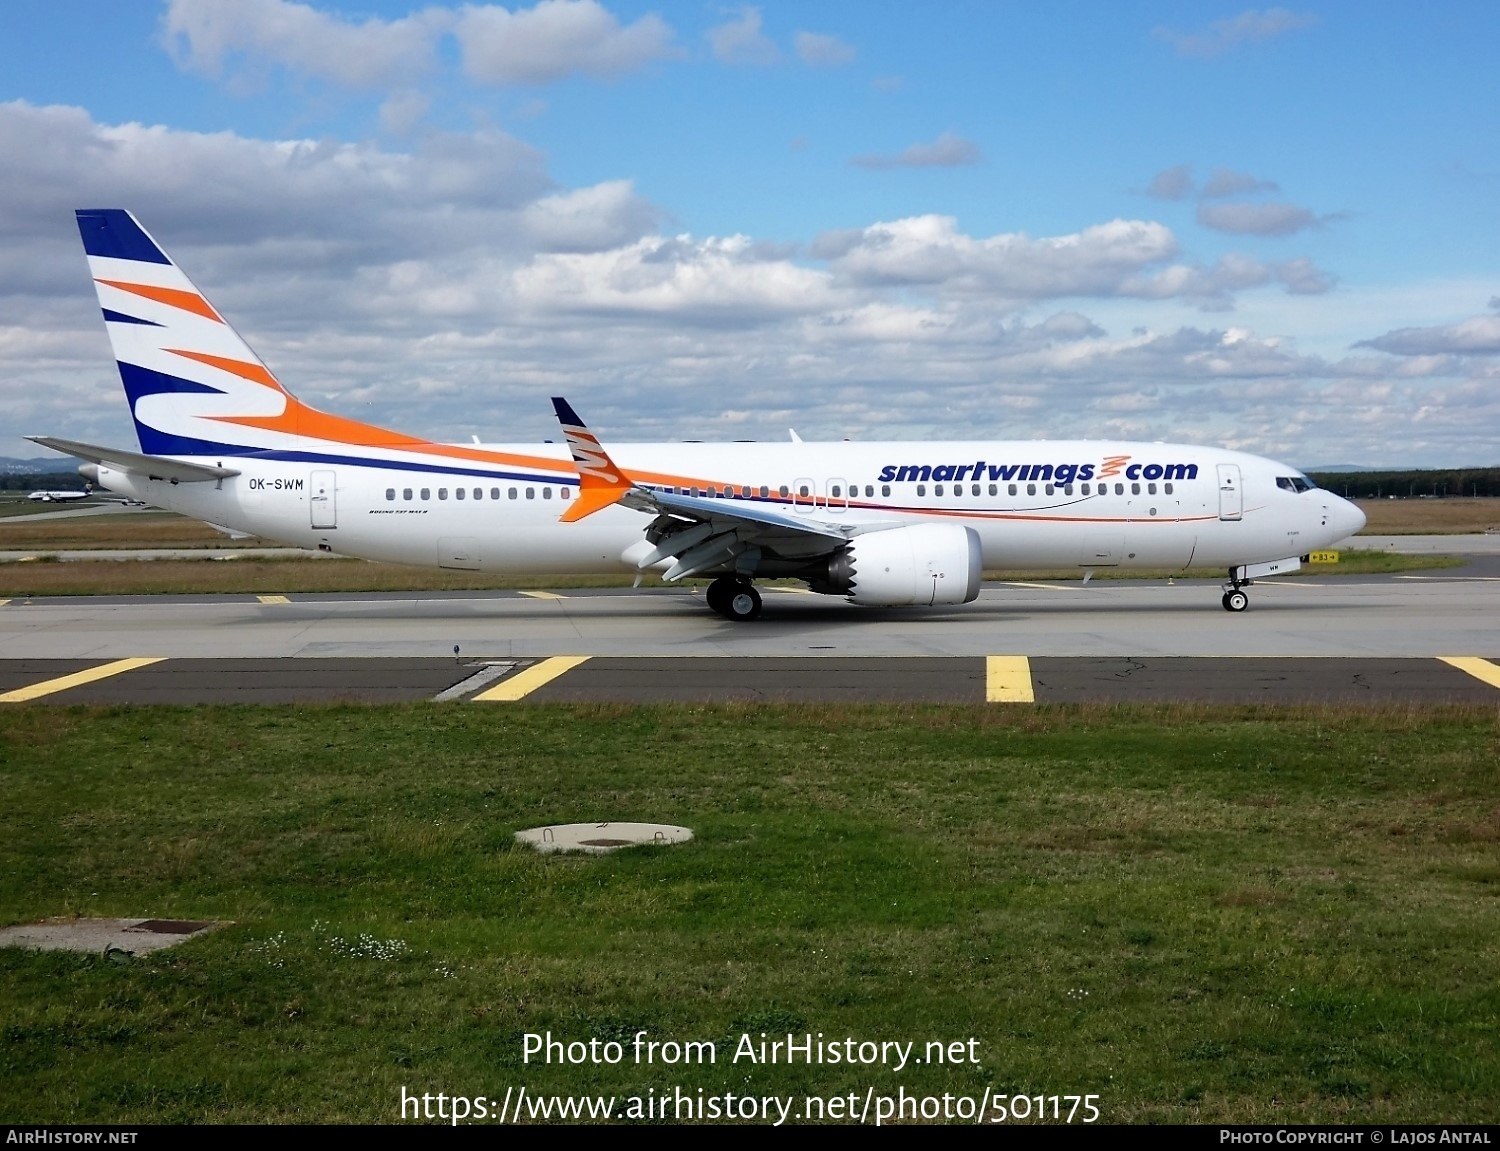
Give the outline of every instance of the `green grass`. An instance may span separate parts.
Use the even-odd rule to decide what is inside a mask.
[[[343,559],[284,559],[247,556],[228,561],[205,559],[139,561],[58,561],[55,555],[40,552],[33,561],[0,563],[0,596],[114,595],[127,594],[237,594],[467,590],[603,587],[629,587],[634,579],[629,573],[583,577],[562,575],[512,576],[421,568]],[[1463,565],[1462,558],[1430,555],[1400,555],[1375,551],[1344,552],[1338,565],[1309,565],[1302,572],[1313,575],[1354,575],[1451,568]],[[1107,569],[1095,571],[1094,579],[1223,578],[1223,571],[1126,571]],[[985,578],[1007,580],[1081,580],[1080,569],[1051,572],[989,571]],[[655,574],[641,581],[644,587],[665,587]]]
[[[403,707],[8,709],[0,714],[0,922],[67,914],[223,918],[235,926],[125,965],[96,956],[0,951],[0,1122],[396,1121],[399,1090],[500,1095],[512,1084],[535,1092],[667,1090],[847,1094],[852,1091],[1098,1093],[1104,1121],[1500,1121],[1500,867],[1500,716],[1492,709],[1276,712],[1245,709],[410,706]],[[918,1041],[978,1039],[981,1067],[878,1069],[728,1065],[735,1038],[761,1032]],[[714,1068],[523,1066],[522,1033],[627,1039],[642,1028],[658,1039],[720,1041]],[[693,844],[590,858],[537,856],[512,842],[521,827],[605,818],[662,820],[694,828]]]

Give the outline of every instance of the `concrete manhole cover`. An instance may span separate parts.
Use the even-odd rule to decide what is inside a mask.
[[[680,826],[651,823],[605,822],[547,826],[516,832],[516,839],[543,852],[580,852],[601,854],[636,845],[666,845],[689,842],[693,837],[691,829]]]
[[[0,928],[0,947],[14,947],[41,950],[65,950],[83,952],[119,952],[142,954],[174,945],[221,925],[217,922],[156,919],[86,919],[56,918],[34,923]]]

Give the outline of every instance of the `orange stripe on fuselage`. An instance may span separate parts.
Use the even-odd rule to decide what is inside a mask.
[[[104,279],[98,279],[97,282],[161,303],[193,313],[222,324],[223,320],[202,296],[190,291]]]

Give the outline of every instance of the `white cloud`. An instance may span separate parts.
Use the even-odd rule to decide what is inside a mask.
[[[218,78],[237,67],[252,70],[276,67],[348,88],[404,89],[437,69],[439,43],[450,34],[457,42],[466,74],[477,83],[543,85],[576,73],[605,78],[615,78],[676,54],[671,27],[651,13],[625,26],[596,0],[544,0],[526,9],[487,4],[424,8],[408,17],[389,21],[373,17],[357,22],[288,0],[169,0],[163,20],[164,39],[180,65]],[[390,108],[398,126],[409,121],[410,104]]]
[[[799,31],[794,38],[795,51],[802,62],[811,67],[833,68],[845,66],[853,62],[857,54],[855,48],[834,36],[803,31]]]
[[[595,0],[542,0],[534,8],[514,11],[495,5],[472,5],[462,8],[453,29],[462,51],[464,71],[474,80],[494,84],[545,84],[575,73],[604,78],[615,78],[676,54],[672,30],[660,17],[650,13],[625,26]]]
[[[406,84],[431,70],[435,63],[435,40],[451,23],[451,13],[430,7],[403,19],[387,21],[372,17],[357,23],[287,0],[168,0],[163,19],[164,40],[180,64],[208,75],[220,76],[231,62],[242,58],[272,64],[356,89]]]
[[[1198,222],[1213,230],[1234,234],[1285,237],[1310,228],[1319,228],[1344,217],[1340,213],[1319,216],[1307,209],[1288,203],[1220,203],[1216,204],[1200,204],[1197,213]]]
[[[729,237],[660,236],[658,211],[624,179],[560,188],[536,151],[493,128],[461,135],[421,132],[401,147],[186,132],[157,126],[98,124],[82,109],[0,104],[0,150],[11,162],[0,196],[0,427],[129,445],[132,435],[67,207],[129,206],[296,392],[315,405],[428,436],[528,441],[556,435],[545,397],[562,388],[611,439],[780,436],[789,422],[805,434],[890,437],[1133,435],[1224,443],[1291,457],[1390,458],[1378,437],[1395,423],[1419,429],[1427,451],[1463,456],[1500,418],[1450,404],[1447,393],[1477,382],[1497,393],[1479,343],[1408,342],[1399,360],[1372,348],[1337,362],[1301,353],[1288,333],[1318,330],[1310,318],[1342,296],[1268,307],[1271,291],[1324,291],[1332,278],[1303,259],[1267,264],[1238,254],[1200,265],[1162,223],[1117,219],[1053,237],[966,235],[951,217],[919,216],[823,235],[804,248]],[[1260,319],[1213,327],[1191,320],[1193,307],[1230,305],[1248,292]],[[1362,396],[1380,395],[1385,422],[1364,425]],[[0,454],[33,454],[21,441],[3,441]],[[1494,287],[1468,285],[1466,299],[1485,299]]]
[[[1275,182],[1261,180],[1250,174],[1224,168],[1215,168],[1212,173],[1210,179],[1200,192],[1201,197],[1207,199],[1250,193],[1280,190]]]
[[[734,65],[767,66],[778,63],[782,57],[780,51],[762,31],[762,18],[760,10],[754,7],[744,7],[737,18],[709,30],[706,34],[713,54],[721,62]]]
[[[1282,7],[1263,10],[1250,9],[1230,18],[1215,21],[1199,32],[1182,32],[1162,26],[1155,29],[1153,35],[1171,45],[1179,56],[1207,59],[1216,58],[1243,45],[1261,42],[1298,30],[1316,25],[1318,18],[1310,13],[1294,13]]]
[[[1189,165],[1180,165],[1158,172],[1153,178],[1146,190],[1146,194],[1154,198],[1175,201],[1186,199],[1193,193],[1194,184]]]
[[[981,162],[982,155],[978,146],[950,131],[944,131],[934,142],[913,144],[896,155],[866,155],[856,157],[850,161],[854,166],[874,170],[886,170],[908,168],[951,167],[972,165]]]
[[[1429,327],[1410,327],[1397,329],[1375,338],[1363,341],[1356,345],[1405,356],[1462,355],[1500,355],[1500,315],[1491,313],[1473,316],[1455,324]]]
[[[539,251],[578,252],[598,251],[631,243],[656,227],[661,213],[635,195],[632,183],[626,180],[616,180],[569,192],[559,193],[536,200],[523,211],[522,218],[528,235]]]

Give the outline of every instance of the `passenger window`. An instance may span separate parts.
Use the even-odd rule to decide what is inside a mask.
[[[1157,487],[1155,483],[1148,483],[1148,493],[1153,495],[1157,494]]]
[[[1054,485],[1049,483],[1045,488],[1045,493],[1048,497],[1054,495],[1055,491]]]
[[[508,489],[508,499],[514,500],[518,498],[518,488],[512,487]]]
[[[977,483],[972,485],[971,494],[976,497],[981,495],[981,486]]]
[[[748,486],[742,486],[741,491],[741,498],[746,499],[751,498],[752,492],[751,488]]]
[[[760,497],[764,499],[769,497],[769,487],[765,485],[762,485],[759,490]]]
[[[785,498],[789,495],[789,488],[783,484],[779,489],[779,493],[780,497]]]
[[[918,497],[925,497],[926,493],[926,484],[918,484],[916,490]]]
[[[806,497],[810,494],[808,486],[802,484],[799,488],[799,495],[802,497]]]
[[[500,498],[500,488],[490,488],[490,499],[498,501]]]
[[[891,493],[890,485],[882,485],[882,496],[889,497]]]
[[[472,495],[474,500],[482,500],[483,496],[483,490],[477,487],[473,489]]]
[[[1172,483],[1168,482],[1164,484],[1164,494],[1168,495],[1172,495],[1174,490]]]
[[[941,484],[937,484],[934,489],[936,497],[942,497],[944,494],[944,486]]]
[[[1016,484],[1013,483],[1008,486],[1008,494],[1013,497],[1018,494],[1018,488]]]
[[[841,498],[841,489],[840,485],[833,485],[829,494],[831,498]]]
[[[455,499],[462,500],[466,498],[466,490],[458,487],[455,491]]]
[[[390,502],[395,500],[396,493],[394,488],[386,489],[386,499]]]
[[[404,501],[410,501],[413,497],[413,491],[409,488],[404,488],[402,497]]]
[[[1115,487],[1115,495],[1124,495],[1124,487],[1123,483],[1116,482]]]
[[[1136,495],[1140,494],[1140,483],[1132,483],[1131,488],[1132,494]]]
[[[989,485],[988,492],[991,497],[998,495],[998,485],[993,483]]]
[[[1027,493],[1030,497],[1036,495],[1036,485],[1032,483],[1027,485]]]
[[[1090,495],[1090,483],[1081,483],[1081,493],[1084,497]]]
[[[1071,497],[1074,493],[1073,489],[1073,485],[1069,484],[1064,486],[1064,494]]]
[[[426,501],[430,499],[430,489],[425,487],[420,490],[420,496],[421,500]]]
[[[448,497],[448,490],[446,487],[438,489],[438,499],[441,501],[446,501]]]
[[[525,499],[531,500],[535,498],[535,489],[531,487],[527,487],[525,490]]]
[[[571,498],[571,489],[567,487],[564,487],[559,489],[559,497],[564,500],[567,500]]]
[[[552,490],[549,486],[542,489],[542,498],[549,500],[552,498]]]

